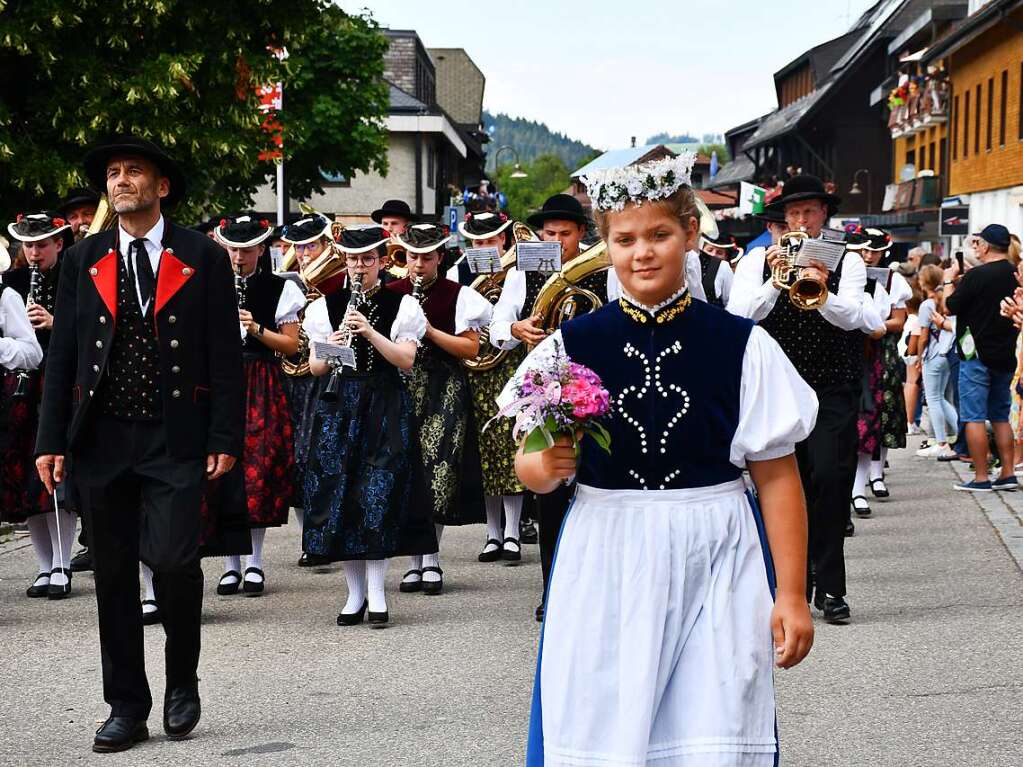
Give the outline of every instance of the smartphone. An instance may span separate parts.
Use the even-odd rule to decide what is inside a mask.
[[[962,250],[957,250],[955,253],[955,258],[958,264],[960,274],[964,273],[965,269],[964,264],[964,256]]]

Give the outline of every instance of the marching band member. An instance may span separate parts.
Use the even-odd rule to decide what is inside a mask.
[[[390,283],[387,288],[403,295],[417,296],[428,322],[423,340],[409,383],[419,428],[421,465],[426,480],[413,501],[426,507],[433,519],[439,545],[445,525],[479,524],[484,518],[483,482],[467,372],[461,361],[474,358],[478,355],[480,331],[489,325],[493,307],[481,294],[439,275],[445,245],[451,238],[445,228],[430,224],[415,224],[396,237],[406,252],[409,277]],[[438,553],[412,557],[400,586],[402,592],[442,593],[443,579]]]
[[[37,212],[19,216],[17,221],[8,225],[9,234],[21,243],[28,266],[8,272],[4,280],[25,299],[27,317],[45,356],[50,347],[63,255],[75,243],[70,224],[54,212]],[[24,471],[20,501],[4,510],[2,518],[7,521],[26,521],[39,563],[39,575],[26,593],[30,597],[66,598],[71,592],[71,552],[75,541],[76,519],[70,508],[66,485],[61,482],[57,496],[59,510],[54,511],[54,498],[47,492],[35,471]],[[34,444],[29,435],[34,435],[38,421],[45,361],[17,377],[19,393],[27,410],[22,426],[26,433],[12,436],[22,451],[19,462],[30,469],[34,463]],[[19,403],[13,406],[20,411]]]
[[[510,355],[490,370],[470,372],[469,379],[473,400],[475,426],[478,432],[486,509],[487,540],[478,558],[480,562],[517,561],[521,560],[520,526],[524,489],[514,472],[514,444],[509,423],[504,418],[496,421],[484,431],[484,427],[497,413],[495,399],[524,356],[523,348]],[[501,295],[494,309],[490,326],[490,341],[498,348],[514,349],[520,340],[511,340],[511,328],[526,302],[531,306],[547,276],[539,273],[522,273],[513,268],[506,273]],[[507,231],[513,222],[503,214],[484,212],[467,214],[465,220],[459,224],[459,232],[472,243],[472,247],[496,247],[499,258],[504,256],[509,238]]]
[[[223,218],[217,228],[218,241],[227,249],[235,275],[239,320],[243,333],[243,355],[247,408],[245,448],[242,467],[251,535],[252,554],[247,558],[243,574],[239,555],[229,557],[217,589],[220,595],[236,594],[240,588],[247,595],[260,595],[264,589],[265,578],[262,561],[262,551],[266,528],[286,524],[295,475],[292,423],[278,358],[294,355],[298,352],[299,313],[305,306],[305,297],[294,281],[272,274],[266,242],[275,230],[270,223],[250,213]]]
[[[303,522],[303,489],[314,414],[319,393],[325,381],[307,372],[294,375],[286,375],[284,379],[293,425],[295,468],[295,494],[291,502],[301,526]],[[320,214],[312,214],[283,227],[281,241],[295,249],[299,274],[303,275],[307,267],[334,245],[330,219]],[[320,296],[334,293],[342,287],[344,279],[343,273],[314,287],[305,278],[307,293],[305,308],[299,313],[302,319],[311,302]],[[292,359],[296,372],[305,370],[309,353],[308,340],[300,329],[300,348],[296,358]],[[304,551],[297,562],[300,567],[310,567],[326,564],[326,560]]]
[[[703,234],[701,238],[701,247],[698,255],[700,263],[702,285],[708,302],[723,308],[728,303],[733,277],[730,263],[742,255],[742,250],[732,236],[721,234],[714,236]]]
[[[889,337],[897,342],[906,321],[906,300],[912,295],[909,285],[900,274],[890,271],[886,282],[868,277],[866,281],[864,308],[864,331],[869,339],[864,346],[864,372],[858,428],[859,446],[857,470],[852,493],[852,510],[861,518],[870,517],[872,512],[865,496],[868,477],[873,494],[879,498],[888,497],[889,493],[882,479],[886,439],[897,439],[900,432],[904,443],[906,429],[905,408],[902,390],[904,367],[899,359],[897,346],[888,341]],[[867,229],[847,235],[847,248],[858,252],[868,267],[876,267],[890,247],[891,237],[879,229]],[[850,519],[847,532],[854,530]]]
[[[857,435],[856,429],[862,369],[862,338],[865,268],[860,255],[847,251],[832,274],[819,264],[802,270],[803,275],[827,284],[827,296],[819,309],[802,310],[790,301],[788,292],[775,287],[771,272],[786,255],[778,243],[766,249],[754,248],[738,262],[727,311],[754,320],[778,341],[803,379],[814,389],[821,406],[814,431],[797,446],[796,453],[807,499],[810,527],[809,550],[816,584],[815,605],[830,623],[847,623],[851,617],[846,597],[844,542],[849,503],[856,469]],[[810,238],[819,237],[829,217],[840,201],[815,177],[801,174],[786,182],[783,195],[773,203],[783,210],[790,231],[804,229]],[[808,597],[814,587],[808,583]]]
[[[71,225],[74,238],[76,242],[85,238],[96,214],[101,197],[91,190],[79,188],[70,190],[68,194],[58,207],[57,212]]]
[[[149,737],[147,722],[153,700],[146,675],[138,581],[139,559],[151,565],[167,640],[163,726],[170,740],[186,738],[199,722],[201,706],[198,688],[203,580],[200,564],[200,507],[205,484],[228,473],[241,453],[245,425],[241,349],[230,267],[222,249],[198,233],[169,222],[162,213],[184,196],[185,178],[179,166],[152,142],[128,137],[92,150],[85,158],[85,173],[96,188],[104,188],[118,217],[118,227],[84,239],[64,259],[47,366],[36,451],[38,472],[48,490],[64,476],[65,457],[75,462],[73,476],[86,520],[94,566],[105,699],[112,713],[95,734],[94,752],[122,751]]]
[[[381,207],[371,213],[371,219],[393,236],[404,234],[415,221],[415,217],[407,203],[401,200],[386,200]]]
[[[686,286],[686,252],[697,237],[699,215],[688,180],[694,156],[683,156],[585,179],[622,288],[621,299],[564,324],[528,356],[519,373],[544,368],[562,354],[598,373],[614,404],[605,422],[611,435],[610,456],[585,436],[578,452],[566,435],[545,451],[517,454],[517,471],[526,485],[541,495],[574,476],[579,486],[560,535],[539,653],[526,764],[533,766],[679,764],[768,766],[775,764],[777,746],[772,668],[795,666],[809,651],[814,631],[805,600],[806,517],[793,449],[813,428],[817,400],[774,340],[759,327],[691,297]],[[741,476],[747,467],[760,495],[754,505]],[[778,584],[774,604],[769,562],[772,556]],[[629,185],[628,173],[655,183]]]
[[[328,342],[344,348],[349,358],[333,365],[318,355],[314,344],[309,363],[313,375],[330,377],[317,402],[305,479],[305,522],[303,540],[305,551],[333,561],[342,561],[348,587],[348,598],[336,620],[340,626],[360,624],[368,612],[369,624],[385,625],[389,619],[383,583],[390,557],[424,555],[437,552],[436,536],[429,510],[413,501],[415,466],[418,455],[412,400],[398,373],[413,368],[417,348],[426,331],[427,321],[416,299],[380,288],[379,275],[389,236],[381,227],[345,230],[339,247],[346,259],[350,285],[309,305],[303,325],[311,342]]]

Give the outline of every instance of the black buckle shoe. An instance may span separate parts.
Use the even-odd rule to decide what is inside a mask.
[[[67,568],[54,568],[51,572],[50,583],[48,587],[47,596],[49,600],[61,600],[71,595],[71,585],[72,571]],[[66,577],[68,581],[64,584],[55,584],[52,577],[54,573],[63,573]]]
[[[402,593],[413,593],[422,591],[423,587],[422,576],[422,570],[418,569],[409,569],[403,576],[402,580],[399,585],[399,591]],[[405,579],[411,575],[418,575],[420,579],[416,580],[406,581]]]
[[[521,552],[521,545],[519,539],[511,537],[506,537],[504,540],[501,551],[502,558],[506,561],[520,561],[522,557]],[[511,550],[506,547],[509,543],[514,544],[516,548],[515,550]]]
[[[83,548],[70,561],[69,565],[71,572],[85,572],[93,570],[93,561],[91,552],[89,548]]]
[[[142,601],[143,608],[148,605],[158,608],[156,609],[148,612],[143,609],[142,614],[142,619],[143,625],[154,625],[162,622],[162,617],[159,610],[156,601],[147,599]]]
[[[501,541],[492,538],[487,540],[483,551],[479,554],[478,559],[479,562],[486,562],[486,563],[498,561],[502,558],[502,546]],[[492,544],[496,547],[491,551],[487,551],[486,548]]]
[[[865,496],[857,495],[852,497],[851,503],[852,505],[852,509],[859,518],[869,518],[872,514],[872,512]]]
[[[443,572],[440,567],[432,566],[423,567],[422,573],[432,572],[437,574],[441,577],[435,581],[422,580],[422,590],[425,595],[438,595],[442,593],[443,587]]]
[[[221,578],[216,589],[217,594],[223,596],[237,594],[241,584],[242,574],[235,570],[231,570],[224,573]],[[235,579],[233,583],[224,580],[232,576]]]
[[[877,478],[869,481],[870,488],[873,495],[878,498],[886,498],[890,497],[890,493],[883,478]]]
[[[246,596],[261,596],[265,587],[265,575],[261,569],[253,567],[248,567],[245,571],[244,575],[248,577],[249,573],[258,575],[261,579],[257,582],[251,581],[246,578],[242,580],[242,589]]]
[[[519,529],[520,535],[519,539],[522,544],[534,545],[538,543],[538,531],[535,523],[531,520],[522,520]]]
[[[169,739],[174,740],[184,739],[192,732],[199,722],[201,714],[201,704],[197,689],[179,687],[168,691],[165,697],[163,723],[164,729]]]
[[[321,555],[312,554],[304,552],[300,557],[297,563],[299,567],[307,568],[308,567],[318,567],[330,564],[328,557]]]
[[[851,518],[846,521],[844,536],[847,537],[853,537],[855,533],[855,526]]]
[[[367,616],[367,623],[376,628],[383,628],[389,623],[389,615],[388,611],[378,612],[368,611]]]
[[[96,753],[109,753],[123,751],[129,749],[137,743],[147,740],[149,736],[146,721],[129,717],[110,716],[100,727],[96,732],[92,749]]]
[[[42,572],[37,575],[33,585],[26,590],[27,597],[32,598],[44,598],[48,597],[50,572]],[[39,582],[43,578],[47,579],[45,583],[41,584]]]

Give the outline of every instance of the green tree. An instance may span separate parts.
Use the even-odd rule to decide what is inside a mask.
[[[509,164],[500,166],[495,175],[499,188],[508,199],[507,214],[515,220],[524,221],[527,216],[539,209],[548,197],[565,191],[571,185],[570,172],[559,156],[547,153],[523,165],[522,169],[528,174],[526,178],[510,178],[515,166]]]
[[[386,170],[386,135],[380,120],[388,110],[382,59],[387,43],[368,16],[348,15],[326,0],[224,0],[213,3],[194,0],[0,0],[0,163],[0,217],[7,221],[17,211],[52,205],[72,187],[86,183],[80,164],[87,149],[111,134],[130,133],[157,141],[185,167],[190,195],[174,216],[186,222],[206,214],[247,207],[256,188],[274,175],[273,162],[260,159],[260,153],[274,147],[258,110],[257,85],[281,81],[284,85],[283,137],[289,192],[303,198],[321,186],[320,169],[350,175],[357,171]],[[286,48],[291,57],[281,63],[268,50]]]

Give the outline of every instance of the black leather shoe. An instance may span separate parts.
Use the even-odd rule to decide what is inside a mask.
[[[94,752],[101,753],[119,752],[129,749],[137,743],[147,740],[149,736],[146,721],[129,717],[121,717],[111,716],[100,727],[96,732],[92,749]]]
[[[201,714],[201,704],[197,688],[176,688],[167,692],[165,697],[163,725],[168,738],[172,740],[178,740],[186,738],[198,724]]]
[[[506,537],[502,546],[501,552],[502,558],[506,561],[521,561],[521,545],[518,539],[510,537]],[[506,547],[510,543],[515,545],[515,549],[511,550]]]
[[[847,624],[850,620],[851,615],[849,606],[843,597],[834,597],[818,592],[815,598],[814,603],[818,610],[822,611],[824,619],[827,623],[839,625]]]
[[[852,509],[859,518],[869,518],[872,514],[872,512],[865,496],[859,495],[852,497]]]
[[[362,622],[368,607],[368,599],[356,613],[346,613],[342,612],[338,614],[336,621],[338,626],[353,626]]]
[[[261,596],[265,587],[265,575],[260,568],[250,567],[245,569],[245,575],[254,574],[258,575],[260,579],[258,582],[243,579],[242,588],[243,592],[248,596]]]
[[[50,584],[48,587],[47,597],[51,600],[61,600],[71,595],[71,582],[72,572],[67,568],[54,568],[51,572]],[[52,577],[54,573],[63,573],[67,579],[67,583],[58,585],[54,583]]]
[[[878,498],[886,498],[890,497],[890,493],[883,478],[878,478],[870,481],[870,488],[873,495]]]
[[[49,579],[50,573],[43,572],[38,574],[32,585],[26,591],[26,595],[30,598],[44,598],[48,597],[49,587]],[[42,578],[46,578],[46,582],[41,584],[38,583]]]
[[[423,587],[422,578],[422,570],[416,569],[410,569],[403,575],[403,579],[399,585],[399,591],[402,593],[413,593],[421,591]],[[404,579],[414,574],[419,576],[418,580],[405,581]]]
[[[157,608],[157,609],[148,612],[143,609],[142,618],[143,625],[154,625],[162,622],[162,617],[155,600],[142,600],[142,606],[151,605]]]
[[[853,537],[855,533],[855,526],[851,518],[847,520],[844,533],[845,537]]]
[[[484,551],[481,552],[478,557],[478,561],[483,562],[494,562],[500,560],[502,557],[502,546],[501,541],[494,539],[488,539],[484,547]],[[486,551],[486,547],[494,544],[495,548],[491,551]]]
[[[91,552],[88,548],[83,548],[70,561],[69,565],[71,572],[85,572],[93,570],[93,562]]]
[[[520,535],[519,539],[522,544],[534,545],[538,543],[538,531],[536,525],[532,520],[520,522]]]
[[[304,552],[299,559],[297,563],[299,567],[315,567],[324,566],[330,564],[329,560],[327,557],[320,555],[306,553]]]
[[[537,607],[535,611],[535,617],[536,621],[541,623],[544,621],[545,613],[545,606],[542,601]]]
[[[378,612],[368,611],[367,616],[367,622],[371,625],[378,627],[384,627],[389,621],[389,615],[388,611]]]
[[[422,581],[422,590],[425,595],[438,595],[442,593],[443,587],[443,571],[438,567],[433,566],[423,567],[423,573],[430,572],[437,573],[440,577],[437,581]]]
[[[217,595],[233,595],[238,593],[241,584],[242,574],[235,570],[224,572],[216,589]],[[225,582],[225,579],[232,576],[234,577],[234,582]]]

